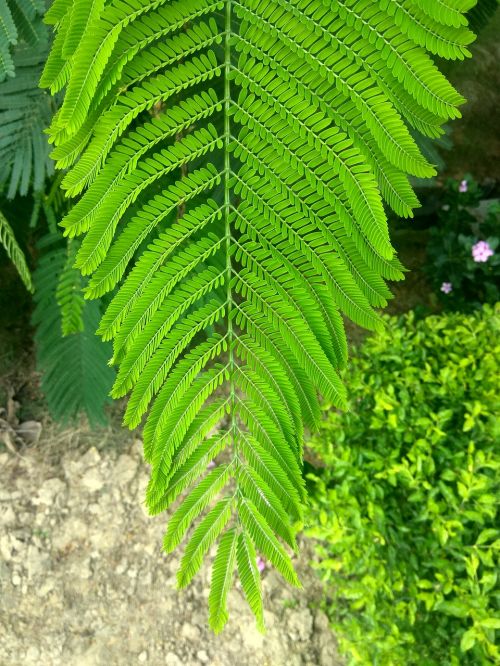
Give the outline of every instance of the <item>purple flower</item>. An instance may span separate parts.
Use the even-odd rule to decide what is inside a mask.
[[[440,288],[440,289],[443,293],[448,294],[453,290],[453,287],[451,282],[443,282]]]
[[[256,561],[257,567],[260,573],[262,573],[265,569],[266,567],[265,560],[259,556],[257,556]]]
[[[472,247],[472,257],[475,262],[486,262],[494,253],[488,242],[484,241],[479,241],[474,245]]]
[[[459,184],[458,191],[461,193],[466,193],[468,190],[468,185],[467,180],[463,179]]]

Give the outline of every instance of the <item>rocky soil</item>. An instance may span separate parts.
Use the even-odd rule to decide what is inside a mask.
[[[35,448],[16,454],[10,451],[0,452],[0,666],[77,666],[146,664],[172,666],[340,666],[336,645],[325,615],[317,607],[321,591],[304,549],[297,566],[305,590],[290,589],[272,569],[263,571],[267,634],[258,633],[238,585],[230,597],[230,622],[217,638],[207,628],[207,605],[209,567],[205,567],[188,590],[177,591],[174,583],[180,553],[167,557],[160,551],[166,517],[149,518],[142,504],[149,471],[142,461],[141,442],[133,442],[124,453],[93,448],[71,450],[51,462],[41,455],[43,441]]]

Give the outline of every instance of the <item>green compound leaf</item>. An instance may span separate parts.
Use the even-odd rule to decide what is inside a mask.
[[[348,362],[344,318],[376,332],[384,327],[378,311],[392,297],[386,281],[403,279],[403,269],[388,237],[387,208],[407,218],[418,204],[408,176],[431,177],[436,170],[422,154],[414,136],[441,137],[445,121],[458,116],[463,99],[437,68],[432,57],[464,59],[474,37],[466,24],[470,0],[382,0],[108,0],[56,0],[46,17],[57,31],[41,83],[55,92],[66,88],[63,103],[50,128],[54,159],[66,172],[62,185],[69,196],[81,196],[61,223],[67,237],[83,236],[75,263],[89,279],[85,296],[99,298],[113,292],[98,332],[114,345],[112,362],[120,366],[111,395],[130,396],[124,423],[135,428],[145,416],[144,451],[152,470],[146,500],[153,515],[180,501],[166,530],[165,549],[175,548],[195,523],[179,572],[179,585],[189,584],[213,544],[219,540],[209,601],[211,627],[219,632],[227,620],[226,600],[235,564],[246,596],[261,629],[263,616],[256,549],[292,584],[299,585],[288,550],[296,548],[294,523],[301,517],[306,496],[302,472],[303,430],[319,426],[322,398],[342,409],[348,400],[338,373]],[[220,455],[215,471],[206,467]]]

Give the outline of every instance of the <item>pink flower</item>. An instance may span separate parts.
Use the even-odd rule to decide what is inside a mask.
[[[265,560],[259,556],[257,556],[256,561],[257,567],[260,573],[262,573],[265,569],[266,567]]]
[[[466,193],[468,190],[468,186],[467,179],[466,181],[465,179],[461,181],[459,185],[458,190],[461,193]]]
[[[440,289],[443,293],[448,294],[453,290],[453,287],[451,282],[443,282],[440,288]]]
[[[207,470],[213,469],[216,465],[216,464],[213,460],[209,462],[207,466]]]
[[[494,254],[493,250],[490,246],[487,241],[479,241],[474,245],[472,247],[472,256],[474,261],[479,263],[488,261],[486,260]]]

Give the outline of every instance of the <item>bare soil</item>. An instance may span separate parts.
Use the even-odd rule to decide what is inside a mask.
[[[263,573],[267,631],[264,636],[257,631],[238,584],[230,596],[230,620],[223,633],[216,637],[207,628],[207,602],[210,567],[206,566],[187,590],[177,591],[175,581],[180,552],[167,556],[160,550],[167,516],[149,517],[142,506],[149,470],[142,460],[142,442],[128,439],[125,433],[114,432],[115,441],[102,445],[102,434],[94,435],[97,446],[91,446],[92,434],[81,438],[71,431],[60,434],[48,431],[35,446],[16,453],[0,449],[0,662],[1,666],[126,666],[133,664],[177,666],[340,666],[335,640],[325,615],[319,608],[322,588],[308,562],[310,549],[306,544],[296,565],[305,589],[293,590],[269,567]]]

